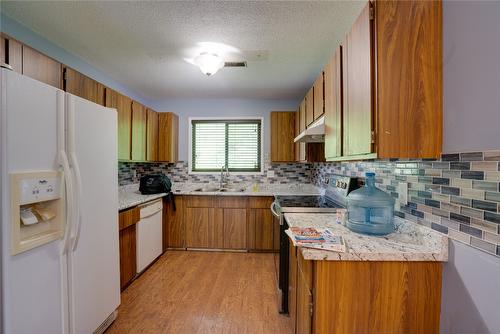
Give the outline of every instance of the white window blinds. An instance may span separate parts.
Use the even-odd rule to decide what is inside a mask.
[[[261,172],[261,120],[192,120],[192,170],[201,172],[220,171],[221,167],[228,166],[229,171],[238,172]]]

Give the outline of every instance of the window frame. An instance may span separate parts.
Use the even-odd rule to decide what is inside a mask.
[[[192,134],[193,129],[192,125],[192,121],[219,121],[223,122],[228,121],[260,121],[260,171],[234,171],[229,173],[237,175],[260,175],[264,174],[264,118],[259,116],[252,117],[248,116],[244,117],[189,117],[188,120],[188,174],[199,175],[216,175],[220,173],[220,171],[193,171],[192,150]]]

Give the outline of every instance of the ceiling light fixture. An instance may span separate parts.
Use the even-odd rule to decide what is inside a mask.
[[[214,74],[224,66],[225,62],[221,57],[214,53],[203,52],[194,58],[194,64],[200,68],[201,72],[208,76],[210,76]]]

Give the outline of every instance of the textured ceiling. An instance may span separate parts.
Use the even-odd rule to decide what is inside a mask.
[[[80,1],[63,2],[29,1],[2,1],[1,6],[4,13],[54,43],[83,59],[112,78],[149,99],[160,100],[173,97],[180,98],[257,98],[300,99],[311,84],[366,2],[339,1],[271,2],[198,2],[102,1],[98,2]],[[248,58],[248,68],[224,68],[213,77],[206,77],[194,66],[185,62],[184,58],[195,57],[199,42],[212,42],[223,43],[242,51],[236,58]]]

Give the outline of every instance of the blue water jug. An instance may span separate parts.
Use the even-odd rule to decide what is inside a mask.
[[[366,177],[365,186],[351,192],[347,197],[347,203],[348,217],[346,225],[349,229],[355,232],[372,235],[385,235],[394,232],[394,222],[393,220],[395,199],[375,186],[375,173],[366,173]]]

